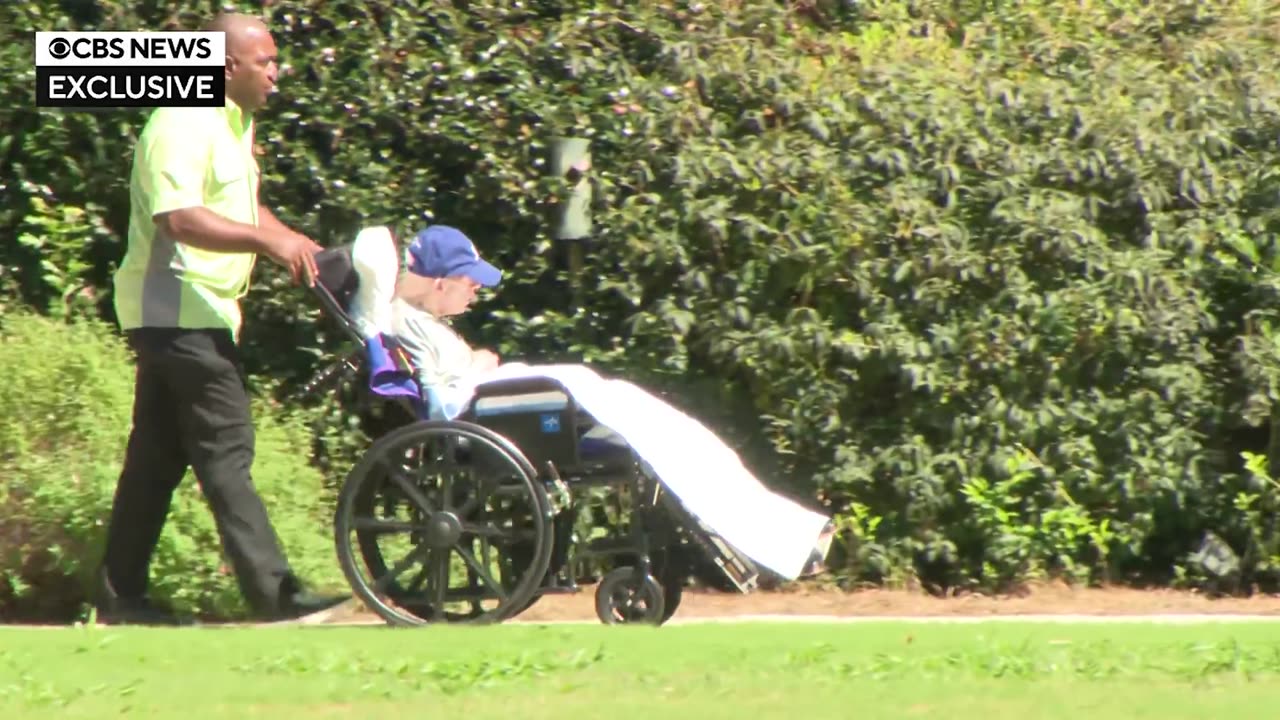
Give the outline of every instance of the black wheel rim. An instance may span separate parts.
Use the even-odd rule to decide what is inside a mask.
[[[527,605],[543,577],[550,555],[550,511],[546,495],[527,460],[503,438],[484,428],[463,423],[427,423],[405,427],[377,441],[351,474],[340,495],[335,531],[340,561],[354,592],[369,608],[393,625],[415,625],[437,622],[490,622],[503,620]]]
[[[633,624],[637,623],[660,624],[664,619],[664,601],[662,588],[653,577],[643,574],[630,566],[613,570],[603,578],[597,590],[597,613],[602,622],[609,624]]]

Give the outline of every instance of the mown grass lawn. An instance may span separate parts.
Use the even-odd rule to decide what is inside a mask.
[[[31,718],[102,717],[223,718],[432,717],[533,719],[587,717],[675,720],[683,718],[812,719],[941,717],[947,720],[1011,718],[1211,718],[1272,716],[1280,693],[1280,623],[1201,625],[930,624],[885,622],[862,624],[751,624],[673,625],[661,628],[584,625],[445,627],[405,630],[382,627],[286,627],[159,630],[106,628],[0,629],[0,717]]]

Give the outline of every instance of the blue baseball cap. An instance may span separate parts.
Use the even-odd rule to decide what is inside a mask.
[[[466,235],[456,228],[434,224],[419,232],[407,248],[408,270],[420,276],[435,278],[466,276],[483,286],[494,287],[501,281],[502,273],[496,267],[481,259],[474,244]]]

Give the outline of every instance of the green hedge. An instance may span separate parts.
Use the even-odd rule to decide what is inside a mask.
[[[106,523],[129,432],[133,387],[132,358],[114,330],[96,321],[62,321],[24,312],[8,312],[0,325],[0,365],[6,374],[0,385],[0,582],[0,619],[72,619],[80,614],[101,555]],[[254,478],[295,570],[321,587],[343,588],[332,543],[332,494],[325,490],[322,475],[307,466],[311,429],[269,402],[259,400],[255,409],[258,431]],[[151,567],[153,596],[182,610],[208,616],[237,617],[247,609],[221,555],[216,526],[190,471],[177,493]]]
[[[1276,486],[1241,462],[1245,451],[1266,454],[1278,374],[1274,322],[1280,115],[1276,10],[1245,1],[1140,3],[818,2],[543,2],[521,3],[272,2],[268,8],[286,64],[283,95],[261,120],[266,195],[284,218],[330,244],[349,240],[361,224],[388,223],[407,233],[434,219],[463,227],[511,273],[504,289],[464,325],[510,358],[587,359],[656,387],[715,426],[772,482],[839,512],[844,531],[836,560],[849,581],[919,580],[935,588],[994,588],[1053,573],[1077,579],[1274,587],[1277,579]],[[32,239],[0,250],[22,297],[43,307],[87,284],[103,302],[123,235],[128,153],[141,113],[39,114],[30,108],[30,54],[22,44],[4,50],[0,98],[16,131],[2,145],[5,227]],[[341,342],[273,267],[259,274],[247,336],[254,372],[280,379],[287,393]],[[563,184],[546,176],[546,144],[563,133],[593,138],[596,228],[582,278],[566,277],[563,248],[546,232]],[[191,25],[209,3],[86,3],[82,17],[46,1],[0,7],[0,25],[12,28],[162,27],[170,20]]]

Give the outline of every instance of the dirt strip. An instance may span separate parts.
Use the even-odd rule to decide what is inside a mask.
[[[745,616],[854,618],[929,617],[998,617],[1024,615],[1112,616],[1205,615],[1280,616],[1280,595],[1257,595],[1247,598],[1211,598],[1200,594],[1168,590],[1141,590],[1121,588],[1072,588],[1060,585],[1044,585],[1015,596],[985,596],[975,595],[941,598],[917,591],[867,590],[854,592],[808,587],[790,591],[760,592],[743,595],[687,589],[675,617],[679,619],[741,618]],[[523,621],[595,620],[593,587],[585,587],[579,594],[544,597],[516,619]]]
[[[880,589],[846,592],[838,589],[804,586],[776,591],[759,591],[746,595],[687,588],[672,624],[730,621],[807,622],[925,621],[952,622],[1005,621],[1057,621],[1068,622],[1121,621],[1183,622],[1224,621],[1280,621],[1280,595],[1256,595],[1245,598],[1213,598],[1191,592],[1168,590],[1141,590],[1125,588],[1074,588],[1049,583],[1012,596],[969,595],[941,598],[917,591]],[[594,609],[594,586],[584,586],[578,594],[546,595],[510,623],[598,623]],[[299,621],[258,626],[323,625],[380,625],[383,621],[352,603]],[[223,628],[240,624],[217,624]]]
[[[991,596],[971,595],[941,598],[917,591],[897,590],[868,590],[848,592],[833,588],[801,586],[779,591],[760,591],[745,595],[687,588],[672,624],[751,621],[772,622],[855,622],[884,620],[964,622],[991,620],[1060,621],[1069,622],[1118,620],[1164,622],[1241,621],[1280,620],[1280,595],[1257,595],[1247,598],[1212,598],[1196,593],[1168,590],[1140,590],[1124,588],[1076,588],[1051,584],[1030,588],[1015,596]],[[544,596],[509,623],[598,623],[594,609],[594,586],[585,586],[576,594]],[[380,620],[365,612],[340,607],[330,614],[305,619],[303,623],[318,625],[378,624]]]

